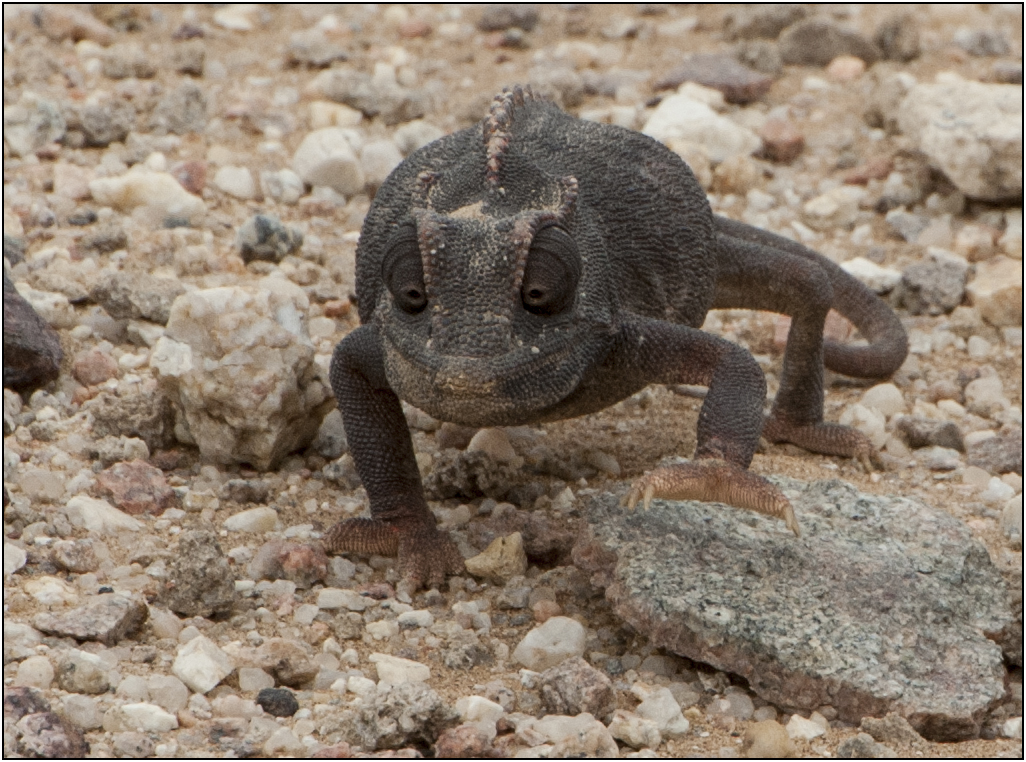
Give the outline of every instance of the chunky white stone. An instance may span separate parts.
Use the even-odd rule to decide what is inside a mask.
[[[49,659],[45,656],[40,655],[30,657],[19,663],[13,684],[17,686],[25,686],[37,688],[44,690],[50,690],[54,677],[54,669]]]
[[[256,184],[249,169],[245,167],[231,166],[225,166],[218,169],[213,179],[214,185],[226,194],[244,200],[252,199],[256,194]]]
[[[27,559],[26,551],[20,547],[11,543],[5,542],[3,548],[4,577],[12,575],[25,566]]]
[[[178,727],[177,717],[154,704],[148,703],[124,704],[120,709],[124,724],[132,729],[144,732],[167,732]]]
[[[314,359],[315,350],[307,335],[306,316],[310,303],[302,289],[284,278],[270,277],[261,280],[256,288],[227,287],[193,291],[182,295],[173,304],[165,335],[154,348],[150,361],[179,413],[176,434],[181,441],[196,443],[204,457],[218,463],[248,463],[260,470],[272,468],[291,451],[309,445],[333,402]]]
[[[549,619],[544,623],[528,632],[515,649],[513,655],[514,660],[531,670],[541,672],[559,664],[566,659],[583,655],[586,641],[585,629],[579,622],[568,617],[556,616]]]
[[[333,588],[325,588],[318,593],[317,606],[321,609],[338,609],[343,608],[353,611],[363,611],[373,605],[373,600],[363,596],[353,590]]]
[[[380,653],[372,653],[367,659],[376,665],[379,681],[396,685],[414,682],[426,682],[430,677],[430,669],[427,665],[411,660]]]
[[[172,672],[194,692],[204,694],[211,690],[233,671],[234,665],[230,657],[205,636],[200,635],[179,647],[177,656],[172,666]]]
[[[364,172],[350,143],[347,131],[340,127],[327,127],[310,132],[303,140],[293,157],[292,168],[306,184],[313,186],[326,186],[345,196],[350,196],[362,191],[365,181]]]
[[[1022,261],[1005,257],[998,257],[977,264],[975,277],[965,288],[970,301],[976,308],[983,319],[998,327],[1022,327],[1023,309],[1023,268]]]
[[[89,182],[89,188],[94,200],[99,204],[112,207],[119,211],[129,212],[138,207],[149,207],[162,215],[190,219],[203,213],[206,208],[202,199],[187,192],[171,174],[152,171],[143,164],[136,164],[126,173],[117,177],[99,178]]]
[[[679,705],[669,688],[649,686],[643,683],[636,683],[630,691],[642,701],[635,709],[636,714],[640,717],[654,722],[661,735],[666,738],[677,738],[687,733],[690,727],[689,721],[684,717]]]
[[[33,577],[25,581],[23,588],[26,593],[42,605],[46,607],[72,605],[78,601],[78,596],[74,587],[60,579],[50,576]]]
[[[907,407],[901,391],[892,383],[884,383],[870,388],[863,394],[861,402],[863,406],[876,411],[883,415],[888,419],[895,415],[906,411]]]
[[[104,500],[93,498],[83,494],[79,494],[71,498],[65,505],[65,512],[71,524],[76,527],[98,534],[115,534],[122,530],[137,531],[143,527],[141,522],[117,509]]]
[[[674,140],[686,140],[703,146],[711,161],[718,163],[737,155],[749,155],[760,147],[761,141],[754,132],[733,122],[728,118],[715,113],[709,106],[685,95],[676,94],[663,99],[643,128],[642,132],[666,144]]]
[[[825,729],[818,724],[809,719],[804,718],[797,714],[791,717],[785,728],[789,737],[793,740],[803,740],[808,741],[825,734]]]
[[[225,529],[232,531],[262,533],[272,531],[277,523],[278,515],[272,508],[265,506],[246,510],[232,516],[225,521],[224,525]]]
[[[856,257],[841,264],[841,268],[860,281],[876,293],[881,294],[887,293],[894,289],[901,281],[901,272],[890,268],[883,267],[863,257]]]

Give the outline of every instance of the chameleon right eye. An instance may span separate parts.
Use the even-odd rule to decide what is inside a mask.
[[[398,241],[389,252],[383,264],[383,278],[397,306],[409,315],[418,314],[427,306],[427,299],[422,261],[417,241],[404,238]]]
[[[551,226],[538,231],[533,239],[526,265],[521,290],[521,299],[525,309],[530,313],[541,316],[553,316],[566,311],[573,303],[580,274],[580,261],[573,238],[562,228]]]

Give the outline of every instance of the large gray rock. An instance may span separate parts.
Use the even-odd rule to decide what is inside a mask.
[[[37,615],[33,622],[36,629],[60,637],[71,637],[80,641],[98,641],[108,646],[112,646],[139,628],[148,619],[148,607],[141,601],[117,594],[111,593],[98,596],[88,604],[59,614],[44,612]]]
[[[1009,199],[1023,196],[1023,98],[1021,86],[983,83],[964,80],[945,72],[936,84],[919,84],[911,88],[899,107],[898,122],[900,129],[918,143],[920,149],[966,196],[987,200]]]
[[[1011,619],[1006,587],[984,548],[960,521],[915,499],[864,494],[838,480],[811,483],[774,478],[792,502],[804,530],[798,541],[780,523],[752,513],[715,504],[655,501],[651,512],[628,513],[612,493],[597,494],[584,512],[586,527],[573,553],[577,565],[593,573],[592,582],[602,586],[618,614],[651,639],[652,644],[745,677],[760,697],[782,706],[809,709],[830,703],[845,721],[856,723],[863,717],[898,712],[928,739],[961,740],[978,735],[985,713],[1004,696],[1002,651],[992,640]]]

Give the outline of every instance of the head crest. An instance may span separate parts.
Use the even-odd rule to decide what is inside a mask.
[[[499,175],[504,157],[511,138],[510,130],[513,120],[514,110],[529,101],[537,99],[530,87],[515,86],[511,88],[506,88],[493,99],[489,114],[483,124],[483,137],[486,148],[486,180],[490,190],[497,190],[499,186]]]

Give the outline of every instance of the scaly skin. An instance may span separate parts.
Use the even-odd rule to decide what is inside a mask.
[[[823,422],[823,366],[862,377],[886,377],[900,366],[908,349],[905,334],[895,315],[871,292],[821,255],[787,239],[713,215],[697,181],[681,159],[653,139],[621,128],[581,121],[517,88],[499,95],[481,125],[443,138],[410,155],[380,187],[364,223],[357,255],[357,294],[362,325],[337,345],[330,375],[356,466],[368,494],[372,518],[342,522],[328,531],[327,550],[397,554],[405,589],[437,584],[463,567],[454,543],[435,527],[422,487],[400,399],[439,419],[471,426],[521,425],[578,416],[603,409],[653,383],[708,386],[698,423],[698,445],[693,462],[654,471],[635,482],[627,502],[663,497],[717,501],[779,517],[798,535],[798,522],[786,498],[767,481],[747,471],[760,436],[867,462],[874,450],[859,431]],[[763,422],[765,378],[748,351],[698,330],[710,308],[752,308],[778,312],[792,316],[780,387],[769,417]],[[871,343],[867,348],[823,343],[823,323],[831,307],[848,317]]]

